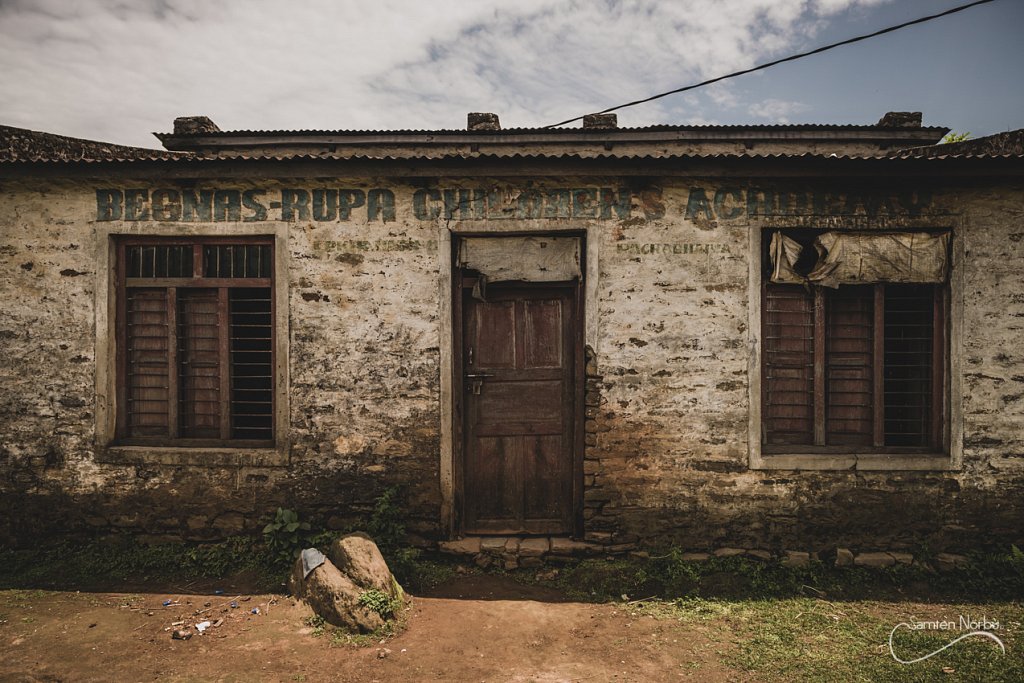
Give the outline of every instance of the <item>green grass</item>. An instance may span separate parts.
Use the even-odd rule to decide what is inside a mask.
[[[826,683],[897,681],[971,681],[1016,682],[1024,680],[1024,641],[1021,637],[1022,606],[1020,602],[931,604],[862,600],[836,602],[810,598],[759,600],[713,600],[691,598],[672,601],[655,600],[626,605],[633,615],[649,615],[660,619],[676,621],[723,645],[723,663],[762,681],[810,681]],[[1004,655],[995,643],[983,638],[970,638],[925,661],[904,666],[892,657],[888,643],[890,632],[900,622],[949,619],[955,621],[962,615],[986,616],[1001,625],[996,633],[1007,647]],[[892,642],[897,655],[906,661],[936,650],[966,631],[898,630]]]
[[[838,568],[819,562],[791,568],[741,557],[715,558],[701,562],[684,561],[677,550],[671,549],[646,560],[632,559],[591,559],[563,568],[557,582],[571,598],[593,601],[618,600],[624,593],[633,599],[656,597],[671,599],[692,596],[745,599],[789,597],[821,597],[849,599],[906,598],[917,596],[952,599],[1009,600],[1024,595],[1024,557],[1014,550],[977,555],[969,566],[955,571],[939,573],[919,565],[898,565],[884,569],[857,567]]]

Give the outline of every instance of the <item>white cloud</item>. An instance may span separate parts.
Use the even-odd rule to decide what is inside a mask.
[[[767,99],[753,104],[748,107],[748,114],[758,122],[771,123],[790,123],[790,116],[807,110],[809,106],[800,102],[775,99]]]
[[[168,130],[175,115],[207,114],[225,128],[462,128],[467,111],[496,111],[505,126],[543,125],[742,68],[782,53],[820,27],[820,22],[843,9],[885,0],[690,0],[682,3],[647,0],[520,0],[514,4],[495,0],[418,2],[379,0],[373,4],[358,2],[254,0],[211,3],[200,0],[96,1],[0,0],[0,123],[131,144],[153,145],[148,130]],[[686,114],[686,122],[714,120],[715,108],[736,108],[736,92],[724,86],[710,90]],[[678,115],[679,99],[622,111],[622,125],[642,125]]]

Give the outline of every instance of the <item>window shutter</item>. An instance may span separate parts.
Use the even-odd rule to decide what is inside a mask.
[[[874,295],[872,286],[848,286],[829,293],[826,308],[826,440],[829,445],[854,445],[871,446],[873,441],[873,332],[874,328],[873,303]]]
[[[127,419],[127,432],[129,436],[167,436],[169,431],[168,418],[169,392],[168,295],[167,289],[146,289],[132,288],[127,291],[126,311]]]
[[[763,418],[766,444],[814,444],[814,297],[803,286],[768,283],[765,287],[763,345]]]
[[[220,375],[221,371],[219,333],[218,293],[216,289],[178,289],[179,395],[179,417],[181,425],[181,436],[188,438],[220,438]]]

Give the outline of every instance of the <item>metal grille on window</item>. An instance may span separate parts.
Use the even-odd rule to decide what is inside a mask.
[[[267,288],[231,288],[230,294],[231,400],[231,438],[270,440],[273,435],[273,398],[271,289]]]
[[[885,298],[884,422],[886,446],[928,446],[931,432],[933,359],[933,324],[934,288],[929,285],[886,287]]]
[[[203,247],[204,253],[204,277],[232,278],[270,278],[272,263],[271,264],[272,251],[270,245],[208,245]]]
[[[192,277],[193,271],[193,247],[189,245],[140,245],[126,247],[125,252],[126,265],[125,276],[129,278],[167,278]]]

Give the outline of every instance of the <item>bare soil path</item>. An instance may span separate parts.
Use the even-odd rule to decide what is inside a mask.
[[[13,590],[0,591],[0,681],[325,681],[389,683],[395,681],[587,681],[741,681],[747,677],[719,663],[721,653],[732,647],[727,638],[719,639],[713,629],[631,614],[620,605],[569,602],[555,589],[519,584],[500,576],[462,575],[425,595],[414,597],[406,616],[406,629],[396,636],[364,646],[345,644],[327,632],[320,635],[305,622],[311,611],[281,595],[114,593],[86,593]],[[224,622],[184,641],[170,637],[176,621],[191,625],[203,620]]]

